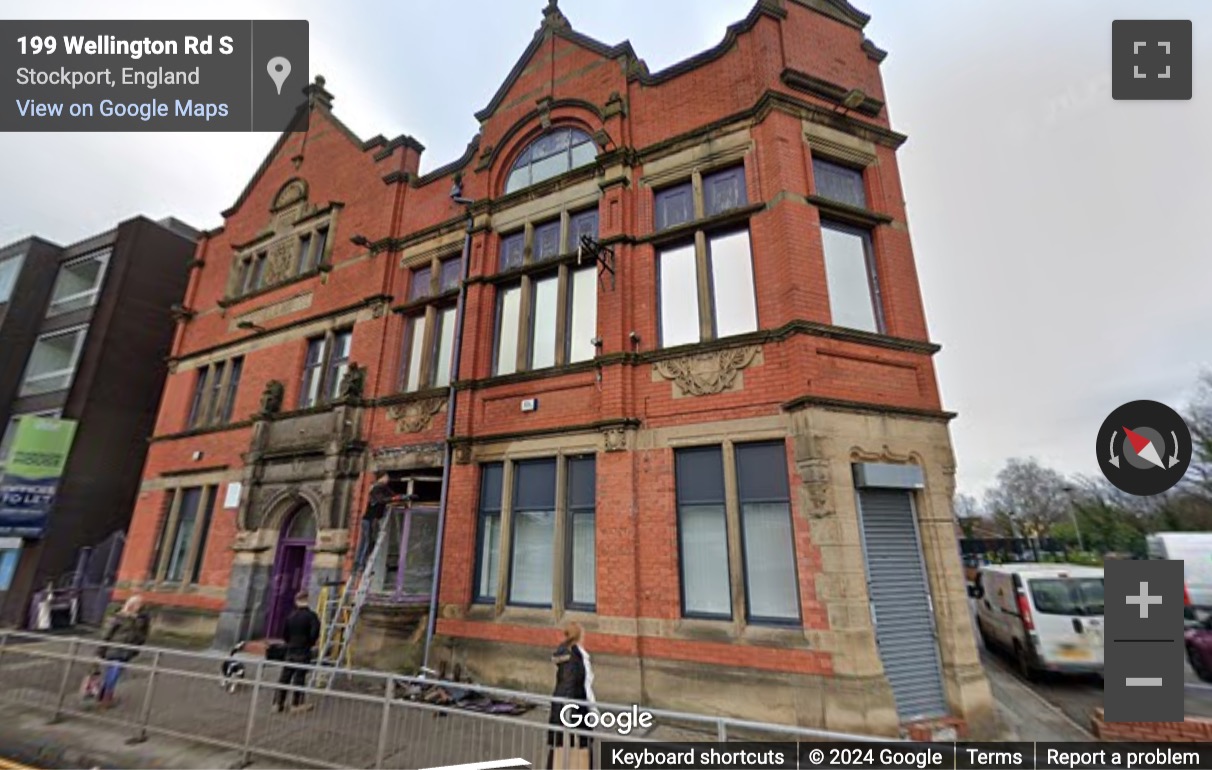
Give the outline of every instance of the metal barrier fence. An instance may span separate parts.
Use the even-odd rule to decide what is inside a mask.
[[[574,730],[547,724],[551,704],[577,701],[476,685],[410,677],[365,670],[342,670],[331,689],[283,685],[285,664],[244,656],[245,675],[232,693],[223,686],[222,654],[142,647],[136,659],[123,665],[114,705],[107,708],[81,698],[81,682],[100,665],[97,640],[15,632],[0,632],[0,700],[47,712],[53,722],[70,715],[131,732],[131,743],[159,734],[238,751],[244,765],[261,758],[314,767],[421,768],[519,758],[537,767],[547,767],[549,742],[571,746],[577,738],[643,742],[660,740],[861,741],[884,742],[892,739],[646,708],[659,728],[620,734],[616,729]],[[415,696],[437,686],[459,699],[459,705],[427,702]],[[602,716],[631,714],[632,706],[598,703],[590,706]],[[294,699],[301,698],[307,710],[291,710]],[[272,707],[278,697],[287,705],[281,713]],[[319,668],[299,665],[311,677]]]

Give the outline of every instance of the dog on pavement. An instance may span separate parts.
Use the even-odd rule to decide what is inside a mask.
[[[245,664],[236,657],[244,648],[246,642],[240,641],[229,651],[229,656],[221,665],[221,675],[220,686],[229,693],[234,693],[239,688],[246,676]]]

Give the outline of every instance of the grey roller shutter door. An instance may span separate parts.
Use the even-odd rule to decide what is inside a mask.
[[[875,630],[881,660],[894,695],[899,717],[904,721],[945,716],[948,712],[942,681],[932,608],[910,493],[902,490],[864,489],[858,493],[870,598],[874,612]]]

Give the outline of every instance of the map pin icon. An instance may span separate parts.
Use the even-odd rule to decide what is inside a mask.
[[[280,95],[283,83],[289,75],[291,70],[291,63],[284,57],[279,56],[271,58],[268,62],[267,67],[268,74],[276,85],[278,94]]]

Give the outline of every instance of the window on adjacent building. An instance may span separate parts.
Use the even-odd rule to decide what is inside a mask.
[[[596,156],[597,150],[588,134],[578,129],[565,127],[554,129],[539,137],[524,149],[515,161],[505,183],[505,192],[510,193],[538,183],[591,163]]]
[[[58,410],[49,410],[45,411],[15,414],[11,416],[0,439],[0,468],[1,470],[7,461],[16,433],[18,422],[21,418],[26,417],[58,418],[62,413]]]
[[[863,171],[819,158],[813,158],[812,163],[816,194],[834,201],[859,208],[867,208]]]
[[[498,599],[498,583],[502,570],[508,574],[506,599],[510,605],[542,607],[554,606],[554,586],[561,586],[563,607],[590,611],[596,607],[595,458],[590,455],[493,463],[482,465],[480,511],[477,543],[476,602],[492,602]],[[510,474],[511,494],[503,500],[505,474]],[[508,521],[509,532],[502,532],[502,521]],[[562,529],[563,537],[555,536]]]
[[[501,375],[565,365],[591,359],[597,353],[592,341],[596,337],[597,315],[597,269],[594,263],[578,266],[571,258],[577,251],[582,236],[597,237],[598,210],[591,209],[560,216],[556,219],[534,225],[501,240],[501,269],[505,270],[526,267],[528,272],[515,280],[498,285],[494,374]],[[569,258],[544,269],[543,263],[560,257]]]
[[[8,302],[15,288],[24,260],[24,255],[19,255],[0,260],[0,304]]]
[[[884,331],[878,277],[876,272],[870,232],[858,228],[822,220],[821,231],[832,324],[875,333]]]
[[[450,384],[455,332],[457,295],[462,275],[461,255],[447,258],[435,258],[431,264],[414,269],[411,273],[408,294],[410,306],[405,321],[404,345],[402,355],[401,389],[408,392],[434,387],[444,387]]]
[[[52,316],[89,307],[95,304],[99,295],[111,252],[108,248],[64,263],[60,268],[53,288],[47,315]]]
[[[479,504],[474,599],[478,602],[494,602],[498,596],[502,518],[502,503],[504,468],[502,462],[481,465],[480,500]]]
[[[660,337],[663,348],[689,344],[756,331],[758,327],[751,247],[748,228],[732,223],[720,228],[712,228],[709,219],[745,205],[747,201],[743,167],[737,167],[701,176],[700,194],[693,181],[658,191],[655,196],[656,228],[662,230],[704,219],[703,228],[684,234],[686,238],[658,248],[658,276],[660,300]]]
[[[800,616],[785,448],[778,442],[679,449],[675,456],[675,476],[683,614],[688,617],[731,619],[739,609],[749,622],[787,623],[799,621]],[[729,565],[735,563],[733,547],[729,537],[730,520],[739,524],[740,540],[738,551],[744,583],[743,607],[734,608]],[[729,448],[735,459],[736,491],[729,493],[724,474],[725,453]]]
[[[218,486],[180,488],[171,491],[167,519],[161,529],[154,572],[157,582],[184,584],[195,584],[199,579]]]
[[[45,334],[37,339],[31,352],[24,375],[21,396],[65,390],[69,388],[87,335],[87,326],[81,326]]]
[[[338,395],[341,381],[348,370],[350,362],[352,335],[352,330],[346,329],[311,338],[307,342],[307,347],[304,362],[299,402],[299,408],[309,408],[334,400]]]
[[[198,368],[187,424],[187,429],[224,425],[230,422],[242,372],[242,357],[237,357],[228,361],[220,361]]]

